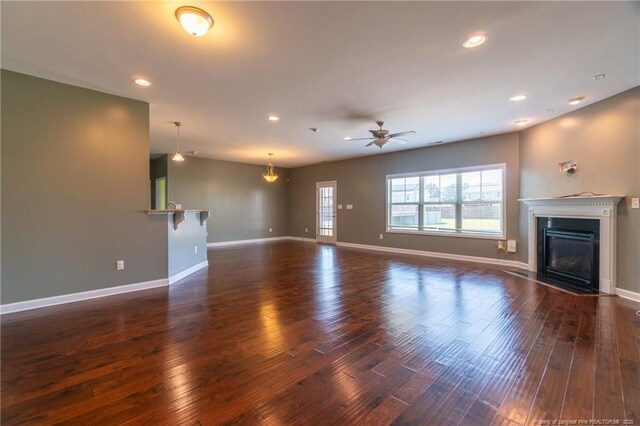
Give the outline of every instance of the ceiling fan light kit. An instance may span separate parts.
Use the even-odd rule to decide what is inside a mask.
[[[376,121],[376,124],[380,127],[376,130],[368,130],[374,137],[361,138],[357,138],[345,137],[344,140],[346,141],[357,140],[372,140],[364,147],[375,145],[381,148],[383,147],[390,141],[401,144],[406,144],[408,141],[399,137],[417,133],[414,131],[407,131],[394,133],[390,134],[389,130],[383,129],[385,123],[382,121]]]

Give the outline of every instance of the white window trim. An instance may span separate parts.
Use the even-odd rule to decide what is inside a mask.
[[[506,163],[499,163],[486,165],[435,170],[394,174],[389,174],[385,176],[385,227],[387,233],[422,235],[447,237],[498,240],[502,240],[506,238],[507,221],[506,208],[507,194],[506,185]],[[502,169],[502,202],[501,200],[502,228],[500,234],[492,233],[473,232],[441,230],[406,230],[391,228],[389,226],[390,197],[389,184],[389,179],[412,177],[419,177],[458,173],[487,170],[490,169]]]

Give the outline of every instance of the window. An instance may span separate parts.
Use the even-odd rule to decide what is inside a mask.
[[[489,166],[387,176],[387,227],[389,231],[433,233],[463,236],[473,236],[503,238],[504,234],[504,187],[505,165],[493,165]]]

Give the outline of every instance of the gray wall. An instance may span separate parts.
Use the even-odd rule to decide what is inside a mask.
[[[207,260],[207,241],[206,224],[201,226],[200,221],[199,214],[194,212],[186,212],[185,219],[179,226],[177,230],[174,230],[173,217],[169,215],[168,228],[168,272],[170,277],[198,264]],[[194,248],[197,247],[197,254]]]
[[[620,94],[585,107],[568,114],[522,131],[520,136],[521,198],[558,196],[589,191],[607,194],[628,196],[618,206],[618,262],[617,267],[618,287],[640,293],[640,210],[631,209],[631,196],[640,197],[640,86]],[[521,243],[520,260],[527,262],[527,213],[523,207],[520,220],[520,236]],[[578,172],[571,176],[557,173],[557,162],[565,160],[578,160]]]
[[[204,209],[213,210],[211,217],[207,223],[208,243],[281,236],[287,236],[287,170],[277,169],[280,178],[274,183],[266,183],[261,175],[266,171],[266,166],[261,166],[191,157],[186,157],[186,161],[180,163],[168,160],[168,200],[181,204],[186,209]],[[270,226],[274,232],[269,232]]]
[[[459,254],[465,255],[515,260],[517,255],[498,252],[496,241],[486,239],[386,233],[385,213],[386,209],[386,175],[391,174],[505,163],[507,168],[507,194],[506,219],[507,239],[518,239],[519,146],[517,133],[512,133],[457,143],[373,156],[292,169],[290,173],[289,209],[289,233],[294,236],[315,238],[315,182],[337,180],[338,204],[354,204],[354,210],[337,210],[337,236],[339,242],[344,242]],[[384,240],[379,239],[380,233],[384,233]],[[305,233],[305,227],[310,231]]]
[[[1,304],[91,290],[164,278],[167,274],[167,243],[166,216],[150,217],[143,212],[149,205],[149,104],[3,70],[1,74],[2,94],[2,165],[2,261]],[[126,270],[116,271],[115,260],[125,260]]]

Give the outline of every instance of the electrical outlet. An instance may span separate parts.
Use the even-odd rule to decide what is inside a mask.
[[[632,198],[632,204],[631,208],[634,209],[639,209],[640,207],[640,198],[635,197],[637,198]]]
[[[271,227],[269,229],[270,234],[271,233],[273,232],[273,231]]]
[[[308,228],[305,228],[305,233],[308,233]]]
[[[346,209],[351,210],[349,209],[353,209],[353,205],[351,204],[347,204],[346,207]]]
[[[176,204],[176,210],[181,210],[182,208],[182,204]]]
[[[383,234],[379,234],[379,239],[381,239],[381,241],[384,237],[384,235]]]
[[[342,204],[338,204],[337,207],[337,208],[341,210],[343,208]]]
[[[508,240],[507,243],[507,252],[514,253],[516,252],[516,241],[514,240]]]
[[[194,246],[194,253],[197,254],[198,252],[198,247],[196,246]]]
[[[498,250],[507,252],[506,251],[507,249],[507,246],[506,241],[502,240],[500,240],[497,242]]]
[[[117,260],[116,263],[116,270],[123,270],[125,269],[124,260]]]

